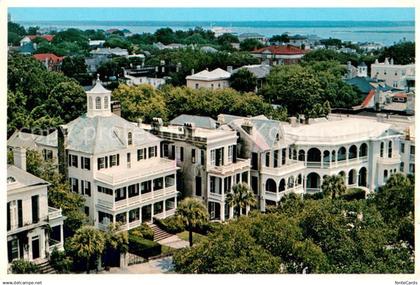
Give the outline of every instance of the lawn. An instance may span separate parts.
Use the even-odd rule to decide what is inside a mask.
[[[203,235],[193,232],[193,244],[195,244],[203,240],[208,238],[204,235]],[[184,231],[182,232],[177,234],[177,235],[179,238],[188,242],[189,240],[189,233],[188,231]]]

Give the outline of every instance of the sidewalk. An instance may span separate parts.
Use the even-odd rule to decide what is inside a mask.
[[[117,268],[119,267],[111,268],[110,272],[103,271],[103,274],[153,274],[172,273],[176,273],[171,271],[173,270],[172,256],[168,256],[170,257],[165,257],[160,259],[152,260],[146,263],[131,265],[125,269]]]
[[[188,242],[181,239],[176,235],[172,235],[172,236],[159,241],[158,242],[159,244],[167,246],[173,248],[178,249],[190,246]]]

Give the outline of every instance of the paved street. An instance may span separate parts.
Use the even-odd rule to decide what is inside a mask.
[[[110,272],[103,271],[102,274],[154,274],[171,273],[172,269],[173,269],[172,256],[168,256],[170,257],[166,257],[159,259],[153,260],[146,263],[132,265],[125,269],[117,268],[111,268]]]

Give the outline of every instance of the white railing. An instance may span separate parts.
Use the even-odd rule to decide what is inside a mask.
[[[277,176],[281,176],[294,173],[302,170],[306,168],[303,161],[293,161],[293,163],[289,163],[284,165],[278,165],[280,166],[275,168],[273,167],[269,167],[263,166],[261,171],[262,173]]]
[[[222,200],[223,198],[222,194],[211,192],[209,194],[209,198],[211,198],[217,200]]]
[[[378,161],[379,164],[384,164],[388,165],[393,164],[400,164],[400,155],[395,155],[390,158],[388,157],[379,157],[377,161]]]
[[[266,191],[265,190],[264,195],[266,198],[271,198],[268,200],[273,200],[278,201],[285,195],[292,193],[303,193],[303,185],[301,184],[290,188],[288,188],[280,192],[272,192]]]
[[[319,188],[306,188],[306,193],[312,194],[315,193],[321,192],[321,189]]]
[[[166,216],[170,216],[175,214],[176,211],[175,207],[174,209],[168,210],[166,210]]]
[[[59,209],[54,208],[52,207],[48,207],[48,216],[49,220],[56,219],[62,217],[62,212],[61,208]]]

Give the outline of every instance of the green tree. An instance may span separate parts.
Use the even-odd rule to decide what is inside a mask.
[[[345,193],[346,189],[344,178],[343,176],[339,175],[334,175],[328,176],[324,177],[323,182],[321,186],[322,192],[323,192],[325,196],[331,196],[333,200],[334,199],[339,196]]]
[[[207,222],[208,220],[208,213],[206,208],[199,199],[193,198],[188,197],[181,201],[176,210],[176,215],[181,218],[186,228],[189,232],[189,240],[190,248],[193,244],[193,234],[192,236],[193,229]]]
[[[72,254],[77,258],[84,260],[86,264],[86,272],[89,274],[93,262],[98,260],[105,248],[106,239],[103,232],[97,229],[92,226],[85,226],[76,231],[75,235],[69,239],[68,243],[69,243],[68,247],[71,254]]]
[[[239,69],[238,71],[232,74],[229,80],[230,80],[230,87],[231,87],[236,90],[244,92],[253,92],[255,89],[257,85],[257,79],[254,74],[249,71],[246,69]]]
[[[73,57],[66,57],[64,58],[61,66],[61,70],[66,76],[77,79],[78,75],[85,74],[87,71],[87,67],[85,63],[84,57],[80,56],[77,56]]]
[[[119,259],[119,254],[123,253],[125,255],[128,251],[128,242],[129,244],[128,235],[128,231],[119,231],[119,223],[110,223],[107,230],[105,233],[105,241],[104,260],[105,264],[111,264],[111,262]]]
[[[159,117],[166,121],[167,117],[167,109],[164,97],[160,91],[148,84],[142,84],[135,86],[131,86],[120,84],[118,88],[113,91],[113,98],[120,101],[122,110],[122,116],[127,119],[133,121],[137,121],[140,117],[146,122],[151,122],[154,117]]]
[[[287,33],[284,33],[280,35],[274,35],[268,40],[272,43],[275,42],[279,42],[288,43],[290,41],[289,37]]]
[[[40,28],[39,26],[32,26],[28,28],[27,33],[29,35],[37,35]]]
[[[240,43],[240,49],[244,51],[252,51],[256,49],[258,49],[264,47],[264,46],[259,40],[255,39],[246,39],[241,42]]]
[[[242,210],[242,209],[246,209],[249,206],[255,206],[257,202],[257,201],[254,194],[248,185],[244,183],[237,183],[239,184],[235,184],[232,188],[232,191],[226,194],[226,197],[225,202],[231,207],[237,208],[238,217],[239,216],[241,216]]]
[[[382,62],[387,58],[391,59],[392,58],[394,59],[394,63],[397,64],[406,64],[415,63],[415,43],[413,42],[403,42],[387,47],[386,46],[382,52],[381,52],[379,56],[379,60]]]

